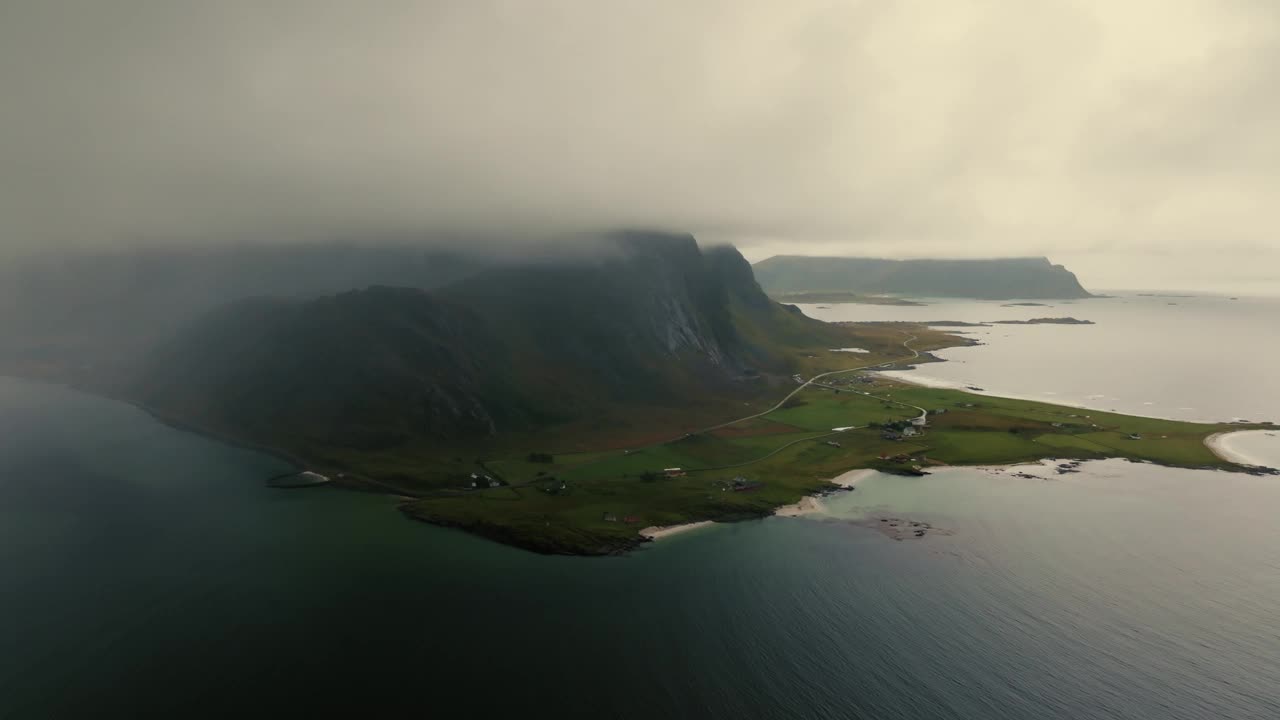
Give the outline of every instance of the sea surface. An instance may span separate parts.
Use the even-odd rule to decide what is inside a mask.
[[[389,498],[328,488],[270,489],[262,480],[283,470],[278,460],[165,427],[133,407],[56,386],[0,378],[0,718],[257,716],[358,711],[362,717],[399,711],[431,716],[834,718],[1028,720],[1280,718],[1280,478],[1170,469],[1112,461],[1088,463],[1079,472],[954,469],[917,479],[872,474],[852,492],[824,498],[827,514],[716,526],[671,537],[624,558],[547,558],[402,518]],[[1271,367],[1279,352],[1274,301],[1120,298],[1074,303],[1067,313],[1099,322],[1097,326],[997,326],[980,347],[945,351],[953,363],[926,365],[912,372],[1001,392],[1170,416],[1280,418]],[[980,303],[942,303],[925,308],[830,306],[862,320],[922,312],[930,319],[995,319],[1045,310]],[[928,522],[936,528],[923,538],[895,542],[874,529],[882,516]],[[1241,451],[1280,465],[1280,443],[1264,431],[1247,436]]]
[[[826,321],[958,321],[971,323],[1068,317],[1092,321],[1094,325],[991,325],[987,327],[943,327],[983,344],[977,347],[949,348],[936,354],[950,362],[924,365],[900,377],[945,387],[975,386],[997,394],[1165,418],[1211,421],[1242,419],[1280,421],[1280,372],[1276,371],[1280,350],[1280,298],[1230,298],[1223,296],[1156,296],[1117,294],[1111,297],[1069,301],[1038,301],[1043,305],[1028,306],[999,301],[925,300],[926,306],[832,304],[800,306],[806,314]]]

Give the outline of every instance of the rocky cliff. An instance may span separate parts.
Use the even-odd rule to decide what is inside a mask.
[[[792,371],[788,341],[823,342],[831,327],[800,316],[767,299],[746,262],[732,247],[702,251],[691,236],[625,232],[604,238],[601,251],[579,257],[496,266],[439,289],[373,287],[312,299],[259,298],[235,302],[200,318],[154,350],[133,372],[125,394],[171,417],[266,444],[319,443],[371,450],[413,442],[456,443],[614,413],[618,408],[677,407],[729,392],[748,378]]]

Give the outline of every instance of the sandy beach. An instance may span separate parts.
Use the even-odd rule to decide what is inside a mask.
[[[810,496],[805,496],[799,502],[792,504],[779,507],[774,512],[775,516],[786,517],[794,517],[804,515],[821,513],[825,511],[825,507],[816,497]]]
[[[683,524],[667,526],[651,526],[640,530],[639,534],[644,537],[650,540],[658,540],[670,536],[714,524],[714,521],[709,520]]]
[[[1278,431],[1273,428],[1252,428],[1215,433],[1205,438],[1205,444],[1215,455],[1224,460],[1240,464],[1258,466],[1269,465],[1265,460],[1242,452],[1232,447],[1232,439],[1257,434],[1275,435]]]
[[[774,515],[782,517],[795,517],[814,514],[821,514],[827,509],[816,496],[806,496],[796,503],[780,507],[774,511]],[[877,472],[871,469],[856,469],[845,473],[829,480],[834,484],[844,487],[853,487],[861,480]]]

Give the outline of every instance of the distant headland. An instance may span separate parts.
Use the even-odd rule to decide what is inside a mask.
[[[754,264],[753,268],[757,280],[769,295],[855,293],[864,296],[885,295],[915,297],[957,297],[997,300],[1024,299],[1072,299],[1092,297],[1073,273],[1043,257],[953,260],[949,259],[892,260],[875,258],[775,256]]]

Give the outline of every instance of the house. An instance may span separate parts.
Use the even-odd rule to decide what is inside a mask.
[[[686,476],[686,472],[682,468],[676,467],[674,468],[665,468],[663,471],[664,476],[670,478]]]
[[[919,434],[915,426],[909,426],[902,429],[901,436],[904,438],[913,437]]]
[[[618,519],[615,513],[609,512],[604,512],[602,517],[603,521],[608,522],[617,522]]]
[[[764,483],[750,480],[744,476],[736,476],[731,481],[728,488],[736,492],[752,491],[764,486]]]

